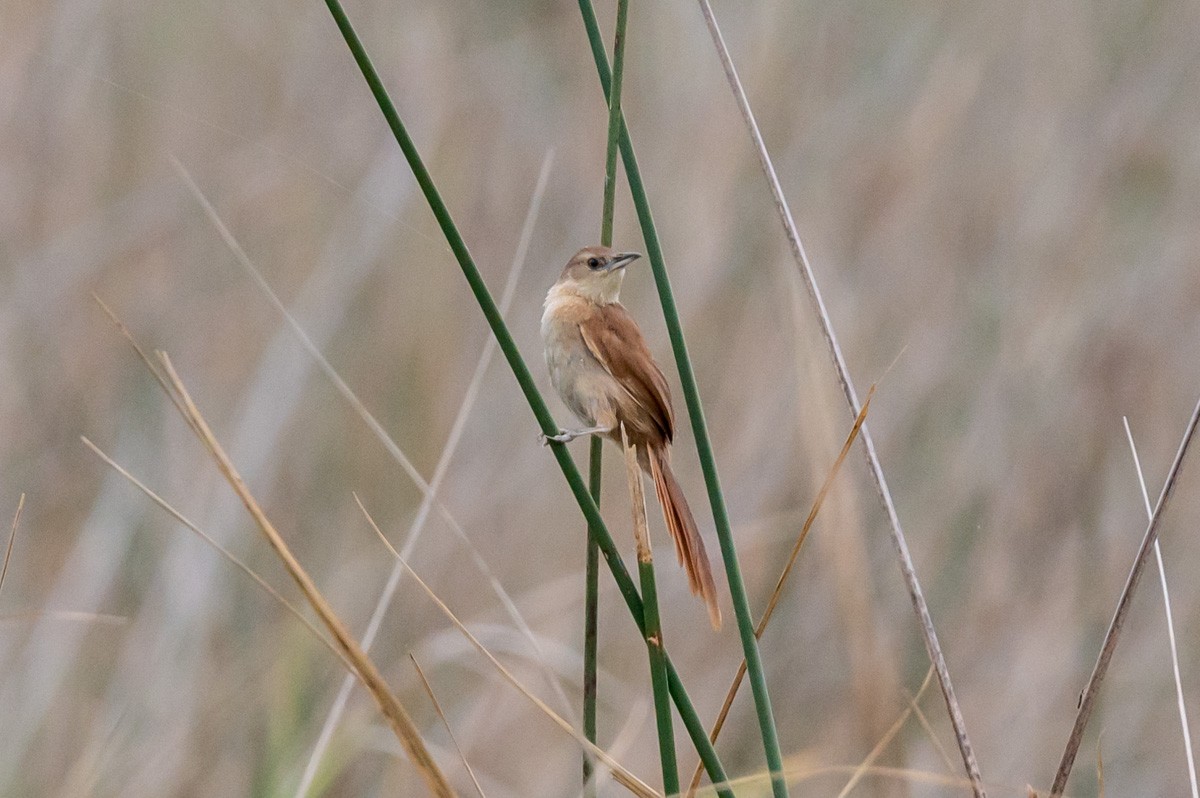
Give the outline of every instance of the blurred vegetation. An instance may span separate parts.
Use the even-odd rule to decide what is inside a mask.
[[[98,292],[148,345],[167,350],[263,505],[352,628],[361,630],[392,565],[350,499],[357,490],[393,541],[406,532],[421,495],[322,376],[241,270],[170,165],[178,157],[326,355],[427,477],[432,472],[488,330],[324,7],[281,3],[172,5],[61,0],[7,3],[0,18],[0,518],[28,499],[0,603],[0,793],[7,795],[292,795],[341,678],[340,666],[279,607],[103,467],[77,440],[85,433],[291,596],[291,586],[214,470],[89,298]],[[871,420],[985,777],[1001,795],[1048,783],[1145,520],[1120,418],[1128,414],[1155,495],[1200,384],[1196,207],[1200,207],[1200,7],[1186,3],[761,3],[715,5],[858,382],[883,379]],[[788,294],[786,243],[695,5],[634,3],[623,102],[651,196],[702,392],[752,603],[761,604],[849,425],[813,319]],[[541,298],[569,255],[594,237],[602,199],[605,109],[574,3],[361,3],[349,8],[493,291],[503,284],[544,155],[557,156],[510,324],[527,359],[538,362]],[[904,708],[928,668],[879,509],[859,458],[853,458],[815,528],[763,649],[785,753],[801,768],[858,763]],[[573,697],[578,697],[584,529],[509,371],[494,362],[441,496],[523,611]],[[418,591],[404,583],[376,647],[378,662],[465,794],[469,785],[405,655],[416,652],[489,795],[571,795],[578,787],[578,747],[492,674]],[[1108,795],[1183,794],[1187,782],[1157,585],[1144,580],[1072,784],[1077,794],[1094,794],[1096,746],[1102,746]],[[644,648],[607,577],[601,579],[600,738],[643,777],[657,769]],[[542,686],[530,652],[436,513],[412,562],[478,635],[531,685]],[[679,572],[664,567],[658,580],[668,647],[703,718],[714,714],[741,653],[731,624],[715,638]],[[363,693],[355,692],[318,783],[325,795],[419,794],[420,785]],[[1200,701],[1200,635],[1196,479],[1187,471],[1162,534],[1188,701]],[[762,755],[748,692],[737,703],[719,750],[732,775],[759,772]],[[631,272],[623,296],[665,364],[670,351],[648,271]],[[920,724],[909,722],[885,764],[953,775]],[[674,464],[696,508],[704,485],[685,424]],[[627,497],[614,488],[603,502],[615,535],[631,554]],[[617,245],[642,246],[625,191],[617,191]],[[876,794],[949,795],[943,787],[876,780],[858,788]],[[930,694],[922,705],[942,746],[954,753],[942,705]],[[54,615],[66,610],[123,616],[121,626]],[[621,486],[620,459],[610,447],[605,482]],[[806,783],[823,795],[845,781],[835,774]],[[607,31],[615,3],[598,4]]]

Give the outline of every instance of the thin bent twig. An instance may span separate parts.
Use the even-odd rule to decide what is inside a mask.
[[[746,96],[708,1],[698,0],[726,76],[754,145],[763,172],[770,186],[774,201],[809,298],[816,312],[841,387],[852,414],[858,415],[860,405],[848,368],[782,189]],[[890,533],[899,558],[901,570],[917,616],[927,652],[935,668],[966,771],[976,798],[984,798],[985,794],[981,775],[949,673],[894,503],[868,428],[863,425],[861,437],[876,489],[888,517]]]
[[[1190,419],[1145,532],[1140,546],[1119,599],[1095,665],[1081,698],[1075,722],[1051,788],[1050,796],[1058,796],[1063,793],[1081,743],[1085,729],[1112,656],[1132,598],[1151,549],[1157,538],[1159,526],[1175,487],[1185,457],[1200,421],[1200,399],[1198,401]]]

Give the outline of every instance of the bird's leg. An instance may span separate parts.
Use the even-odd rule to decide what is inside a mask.
[[[596,426],[577,430],[564,430],[556,435],[550,435],[540,434],[539,439],[543,445],[550,445],[550,443],[567,443],[579,437],[592,434],[606,434],[612,432],[612,426]]]

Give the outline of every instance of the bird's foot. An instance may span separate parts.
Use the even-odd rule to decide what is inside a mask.
[[[577,433],[563,429],[558,435],[547,435],[543,433],[539,434],[538,438],[543,446],[548,446],[552,443],[568,443],[577,437]]]

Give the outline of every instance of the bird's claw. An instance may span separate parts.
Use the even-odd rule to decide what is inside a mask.
[[[539,434],[538,439],[543,446],[548,446],[552,443],[569,443],[574,437],[569,431],[562,431],[556,435],[546,435],[544,432]]]

